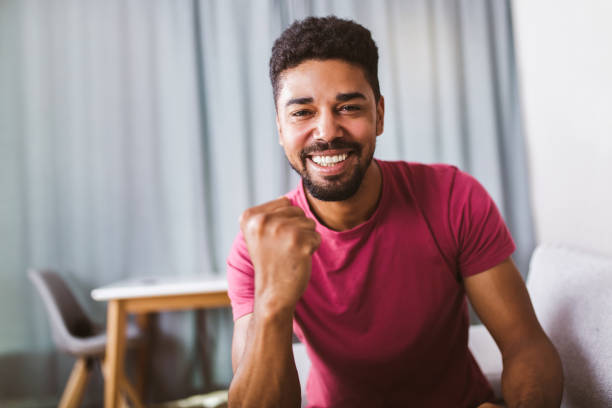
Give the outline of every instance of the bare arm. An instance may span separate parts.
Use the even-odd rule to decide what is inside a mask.
[[[563,390],[563,375],[561,361],[556,350],[542,329],[536,317],[527,291],[523,281],[512,260],[509,258],[498,265],[484,272],[465,279],[465,290],[476,312],[495,340],[501,352],[503,360],[502,391],[507,406],[511,408],[520,407],[560,407]]]
[[[292,316],[257,316],[253,313],[239,318],[235,324],[232,348],[232,364],[234,372],[234,377],[230,387],[229,394],[230,407],[236,406],[245,407],[299,407],[301,403],[300,385],[292,351]]]
[[[299,407],[301,403],[300,385],[292,351],[292,325],[295,306],[309,282],[312,254],[320,242],[320,236],[315,232],[315,222],[305,217],[301,209],[291,206],[287,199],[280,199],[246,211],[241,218],[241,226],[255,271],[255,301],[254,312],[238,319],[235,324],[232,348],[232,363],[234,375],[229,392],[229,408]]]

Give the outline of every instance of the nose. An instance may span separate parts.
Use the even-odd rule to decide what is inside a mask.
[[[338,122],[336,117],[333,111],[329,110],[324,110],[320,112],[316,125],[316,129],[314,131],[314,138],[317,140],[329,142],[334,139],[342,136],[341,129]]]

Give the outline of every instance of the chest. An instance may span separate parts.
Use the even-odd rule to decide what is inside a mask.
[[[381,224],[359,239],[328,242],[323,241],[313,258],[311,281],[296,310],[296,320],[301,331],[314,351],[339,361],[355,361],[356,356],[364,363],[393,360],[408,354],[417,355],[426,351],[434,339],[445,334],[446,327],[463,311],[463,289],[454,277],[454,273],[446,263],[424,222],[415,217],[393,218],[394,225]]]

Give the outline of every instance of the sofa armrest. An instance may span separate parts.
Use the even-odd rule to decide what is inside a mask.
[[[470,327],[468,345],[471,352],[492,387],[496,397],[502,399],[501,388],[501,378],[503,366],[501,353],[495,342],[484,325],[478,324]]]

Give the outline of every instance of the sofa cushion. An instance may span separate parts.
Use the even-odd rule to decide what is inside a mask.
[[[562,246],[544,245],[537,248],[532,257],[527,284],[537,316],[542,326],[560,353],[564,369],[565,385],[562,407],[612,407],[612,258]]]

